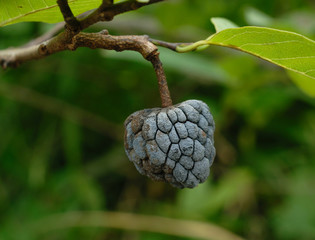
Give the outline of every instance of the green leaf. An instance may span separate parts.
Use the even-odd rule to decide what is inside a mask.
[[[179,52],[188,52],[205,45],[217,45],[231,48],[246,52],[263,59],[282,67],[301,74],[310,78],[315,79],[315,41],[312,40],[302,35],[292,32],[269,28],[248,26],[246,27],[232,28],[226,29],[215,34],[204,40],[199,41],[187,46],[178,46],[176,50]]]
[[[215,28],[216,32],[219,32],[226,29],[233,28],[237,28],[238,26],[236,24],[229,20],[224,18],[216,17],[215,18],[211,18],[211,22],[212,22]]]
[[[0,27],[11,24],[21,22],[39,22],[54,23],[63,21],[63,18],[61,14],[58,6],[55,0],[16,0],[12,1],[0,1]],[[89,10],[96,8],[101,4],[101,0],[68,0],[69,4],[74,14],[74,15],[78,15]]]
[[[303,92],[312,97],[315,97],[315,83],[314,79],[311,78],[297,73],[292,71],[288,71],[288,74],[293,82],[300,88]]]

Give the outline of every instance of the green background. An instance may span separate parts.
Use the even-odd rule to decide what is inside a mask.
[[[211,170],[211,175],[205,183],[194,189],[177,190],[164,183],[156,183],[139,174],[125,155],[123,145],[123,122],[133,111],[159,106],[160,102],[156,77],[151,65],[137,53],[79,49],[74,52],[64,52],[39,60],[23,64],[18,69],[0,70],[0,240],[49,239],[187,239],[178,237],[138,231],[116,230],[109,228],[68,228],[39,234],[38,229],[29,226],[57,213],[66,214],[73,211],[108,211],[127,212],[209,222],[220,226],[248,239],[315,239],[315,100],[305,94],[293,84],[285,70],[249,55],[220,47],[210,46],[206,51],[181,54],[160,48],[174,104],[189,99],[200,99],[208,104],[216,122],[215,143],[217,155]],[[105,28],[112,34],[146,34],[161,40],[176,42],[190,42],[207,38],[214,30],[209,21],[210,17],[225,17],[240,25],[260,25],[294,31],[315,40],[315,4],[311,1],[288,0],[244,1],[184,0],[161,3],[116,17],[113,22],[97,24],[87,31],[98,31]],[[0,28],[0,49],[21,45],[47,31],[52,25],[38,23],[23,23]],[[256,12],[253,8],[268,14],[270,18]]]

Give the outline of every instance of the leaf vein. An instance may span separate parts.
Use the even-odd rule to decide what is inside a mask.
[[[245,31],[241,33],[239,33],[234,35],[229,38],[228,38],[221,42],[228,42],[234,38],[238,37],[245,34],[262,34],[274,36],[274,34],[261,31]],[[219,32],[219,34],[221,33],[223,32]],[[216,36],[215,34],[214,37]]]
[[[291,43],[295,42],[296,43],[300,43],[304,45],[305,45],[304,43],[298,40],[288,40],[286,41],[275,42],[263,43],[246,43],[239,46],[237,47],[241,48],[245,46],[254,46],[258,45],[256,46],[274,45],[286,43]]]
[[[315,69],[312,69],[308,70],[302,73],[307,74],[311,72],[315,72]]]
[[[273,60],[291,60],[300,59],[315,58],[315,56],[302,56],[300,57],[295,57],[281,58],[273,58]]]

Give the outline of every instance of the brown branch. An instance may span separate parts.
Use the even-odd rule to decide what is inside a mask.
[[[15,67],[22,63],[35,59],[39,59],[58,52],[66,50],[74,50],[80,47],[87,47],[93,49],[99,48],[104,49],[120,51],[129,50],[138,51],[146,59],[157,50],[157,47],[149,41],[147,36],[136,36],[132,35],[120,36],[114,36],[107,34],[107,31],[103,31],[99,33],[80,33],[72,37],[70,44],[64,31],[55,37],[43,43],[21,48],[13,48],[0,51],[0,63],[3,68],[10,67]]]
[[[78,19],[74,16],[70,8],[67,0],[57,0],[57,3],[64,18],[65,22],[59,23],[53,28],[49,31],[43,35],[31,41],[23,46],[24,47],[35,45],[44,41],[46,41],[53,37],[55,34],[62,30],[64,23],[66,23],[65,27],[66,27],[67,34],[64,40],[71,41],[71,37],[77,34],[81,30],[85,29],[91,25],[100,21],[108,21],[112,20],[114,16],[125,12],[135,10],[144,6],[163,1],[165,0],[152,0],[147,3],[143,3],[135,2],[135,0],[131,0],[118,4],[113,5],[113,0],[103,0],[99,8],[94,11],[89,11],[78,16]]]
[[[131,0],[116,4],[112,4],[112,0],[103,0],[101,6],[93,12],[79,21],[74,17],[68,4],[67,0],[56,0],[64,17],[66,24],[66,30],[57,36],[46,41],[39,45],[38,42],[42,41],[41,37],[34,42],[30,42],[21,48],[11,48],[0,51],[0,65],[4,68],[11,67],[15,67],[22,63],[30,60],[42,58],[53,53],[65,50],[73,50],[79,47],[84,47],[111,49],[119,51],[126,50],[131,50],[139,51],[146,58],[148,53],[144,51],[145,47],[141,47],[136,41],[134,46],[130,43],[130,36],[127,37],[129,41],[125,42],[125,44],[120,41],[116,44],[111,41],[107,42],[105,40],[112,40],[110,34],[103,40],[104,35],[92,35],[99,44],[94,44],[88,41],[91,35],[79,34],[80,36],[76,36],[78,29],[82,30],[95,23],[101,21],[109,21],[116,15],[143,7],[155,3],[165,1],[163,0],[151,0],[146,3],[141,3],[134,0]],[[121,36],[122,37],[116,37],[115,40],[121,40],[125,37]],[[136,36],[132,36],[133,40],[140,40]],[[86,37],[86,44],[82,41],[82,37]],[[156,48],[152,43],[150,47],[156,49]],[[101,39],[106,42],[102,44]],[[106,43],[110,43],[108,48]],[[47,35],[42,37],[46,39]],[[146,46],[150,43],[148,40]],[[58,25],[57,30],[60,29]],[[54,33],[55,30],[51,32]],[[134,48],[136,45],[136,50]]]
[[[47,35],[27,44],[23,47],[17,48],[12,48],[0,51],[0,65],[4,68],[11,67],[15,67],[24,62],[45,57],[54,53],[66,50],[74,50],[80,47],[88,47],[92,49],[98,48],[118,51],[131,50],[140,52],[143,57],[151,62],[155,70],[157,76],[162,103],[162,107],[166,107],[172,105],[172,101],[170,96],[164,71],[155,45],[149,41],[147,36],[110,36],[106,30],[99,33],[82,33],[80,31],[97,22],[102,21],[110,21],[115,16],[122,13],[133,10],[155,3],[165,1],[163,0],[151,0],[146,3],[141,3],[135,0],[131,0],[116,4],[111,0],[103,0],[99,8],[84,18],[79,21],[73,14],[68,4],[68,0],[57,0],[58,5],[66,23],[65,27],[65,31],[54,37],[46,41],[39,44],[42,39],[47,39]],[[60,26],[58,26],[49,34],[54,34],[59,30]]]
[[[172,105],[172,101],[168,87],[168,86],[165,73],[161,62],[159,56],[159,52],[155,51],[148,59],[152,64],[155,70],[158,81],[160,95],[161,99],[162,107],[168,107]]]
[[[12,67],[17,67],[19,64],[30,60],[42,58],[53,53],[65,50],[74,50],[78,47],[85,47],[98,48],[111,49],[119,51],[126,50],[124,46],[129,46],[132,50],[139,51],[145,58],[147,57],[145,52],[141,50],[142,48],[138,45],[136,50],[131,47],[130,40],[128,45],[119,42],[114,47],[115,43],[110,42],[110,48],[107,48],[107,43],[103,44],[98,41],[98,44],[94,44],[90,42],[84,43],[81,41],[83,36],[86,36],[88,41],[88,35],[81,34],[78,38],[74,38],[78,32],[78,29],[82,30],[95,23],[101,21],[108,21],[112,20],[114,16],[125,12],[130,11],[155,3],[165,1],[163,0],[151,0],[146,3],[141,3],[134,0],[131,0],[116,4],[113,4],[113,0],[103,0],[99,8],[79,21],[74,17],[67,0],[56,0],[64,17],[66,24],[66,30],[57,36],[46,41],[39,45],[38,43],[43,39],[47,39],[47,35],[42,38],[38,38],[35,42],[31,42],[20,48],[11,48],[0,51],[0,64],[3,68]],[[51,32],[54,34],[56,30],[59,30],[59,26]],[[93,35],[94,38],[101,35]],[[103,40],[99,37],[95,40]],[[124,39],[122,35],[120,39]],[[110,38],[109,34],[107,38]],[[150,45],[155,47],[153,44]],[[120,50],[121,46],[123,49]]]
[[[21,63],[35,59],[39,59],[51,54],[66,50],[74,50],[80,47],[87,47],[92,49],[96,49],[98,48],[118,51],[131,50],[139,52],[144,58],[151,62],[155,70],[158,81],[162,105],[162,107],[167,107],[172,105],[172,101],[170,95],[163,67],[159,58],[159,54],[156,46],[149,41],[148,36],[137,36],[133,35],[119,36],[110,36],[106,30],[99,33],[79,33],[73,37],[71,43],[68,43],[67,39],[67,35],[64,31],[57,36],[43,43],[22,48],[11,49],[0,51],[0,56],[1,64],[4,68],[10,66],[17,66]]]

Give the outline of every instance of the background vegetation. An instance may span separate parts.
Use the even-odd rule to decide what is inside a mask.
[[[213,165],[210,179],[195,189],[177,190],[163,183],[156,183],[139,174],[126,157],[123,147],[123,122],[128,115],[137,110],[159,106],[160,102],[155,74],[151,66],[138,53],[128,52],[119,53],[108,51],[80,49],[74,52],[63,52],[39,61],[28,62],[16,69],[0,70],[0,240],[43,239],[183,239],[154,233],[118,230],[107,228],[67,228],[40,234],[36,229],[28,226],[54,214],[88,210],[119,211],[209,222],[216,224],[249,239],[315,239],[315,110],[315,100],[304,93],[293,84],[285,70],[254,57],[232,50],[211,46],[206,51],[182,54],[161,49],[161,58],[165,67],[174,103],[190,99],[201,99],[209,105],[216,121],[216,140],[217,156]],[[213,30],[208,18],[218,16],[228,18],[240,25],[263,25],[294,31],[315,39],[315,5],[313,1],[291,0],[240,1],[182,0],[156,4],[131,13],[116,17],[114,22],[94,25],[93,30],[107,28],[111,34],[147,34],[154,38],[177,42],[187,42],[207,38]],[[40,23],[23,23],[0,28],[0,49],[20,45],[48,30],[52,26]]]

